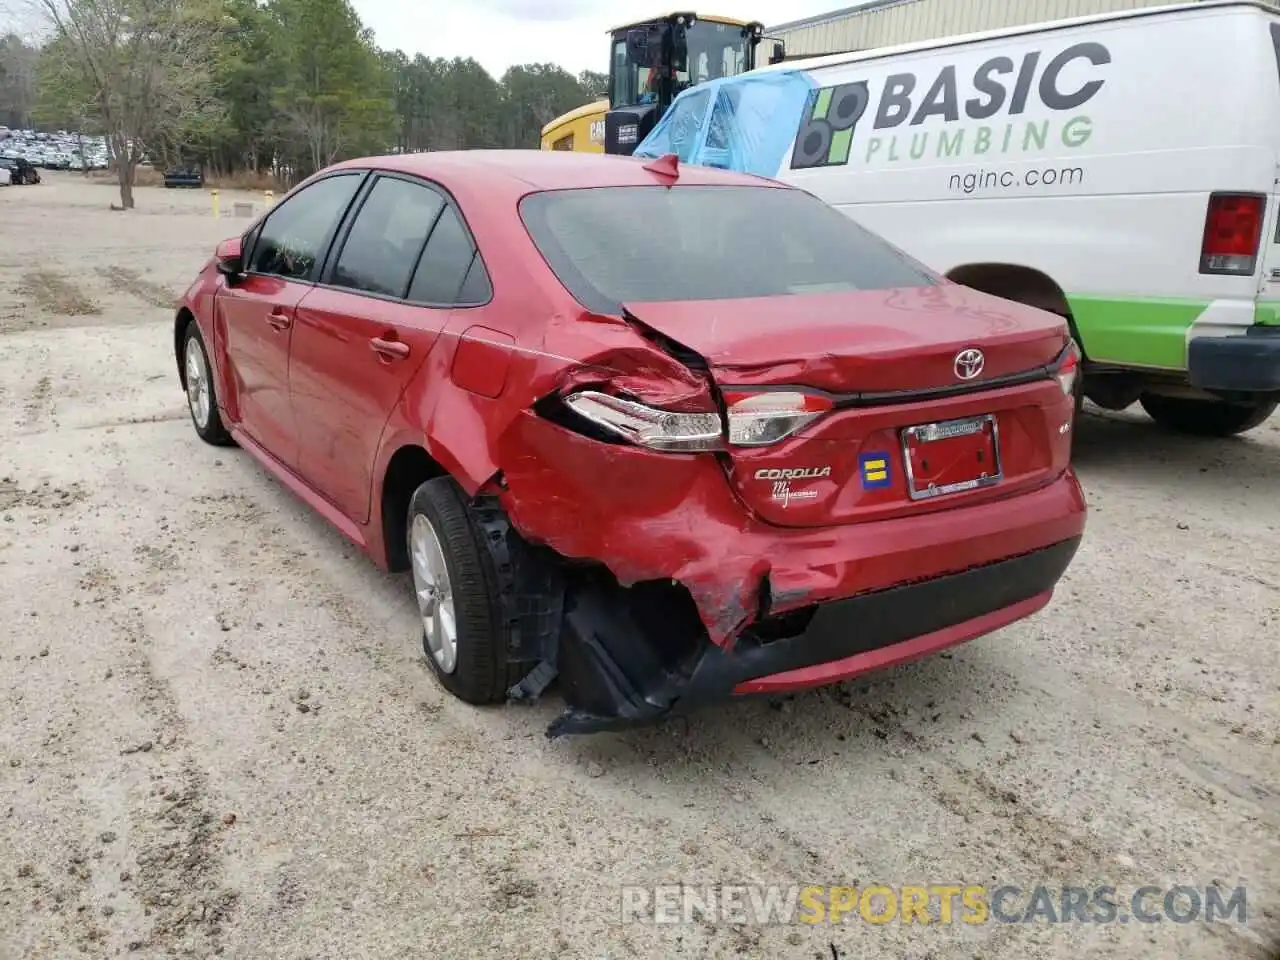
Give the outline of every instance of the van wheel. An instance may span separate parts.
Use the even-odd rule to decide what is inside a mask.
[[[1243,433],[1264,423],[1276,409],[1278,404],[1276,400],[1256,400],[1244,404],[1165,397],[1143,393],[1139,399],[1144,410],[1160,425],[1178,432],[1201,436],[1225,437]]]
[[[440,477],[421,484],[412,496],[407,521],[407,542],[413,585],[421,619],[424,654],[438,680],[451,694],[468,703],[480,705],[504,702],[508,690],[527,674],[530,665],[508,661],[512,625],[504,614],[499,575],[490,552],[484,546],[472,507],[451,477]]]

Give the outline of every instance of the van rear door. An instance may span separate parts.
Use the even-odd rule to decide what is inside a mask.
[[[1265,221],[1258,252],[1262,259],[1262,273],[1258,301],[1257,320],[1271,324],[1280,323],[1280,114],[1275,119],[1276,128],[1273,132],[1277,145],[1271,194],[1268,200],[1268,215]],[[1277,102],[1280,102],[1280,20],[1272,20],[1269,24],[1270,40],[1275,57],[1277,86]]]

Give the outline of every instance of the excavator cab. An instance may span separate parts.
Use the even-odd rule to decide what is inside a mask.
[[[605,118],[605,153],[630,155],[682,90],[703,82],[741,74],[756,67],[756,48],[764,36],[762,23],[703,17],[690,12],[669,14],[649,21],[622,26],[611,31],[610,108]],[[776,44],[773,58],[781,56]]]

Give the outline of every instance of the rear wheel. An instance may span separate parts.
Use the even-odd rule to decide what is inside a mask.
[[[440,477],[419,485],[410,502],[407,538],[413,584],[422,624],[424,653],[436,677],[449,692],[465,702],[479,705],[504,702],[508,690],[528,672],[529,664],[511,663],[508,658],[511,628],[500,598],[499,575],[489,551],[485,549],[470,505],[452,478]]]
[[[1276,409],[1278,404],[1276,400],[1256,400],[1249,403],[1230,403],[1223,401],[1197,400],[1143,394],[1139,399],[1144,410],[1160,425],[1179,432],[1193,435],[1221,437],[1236,435],[1252,429],[1264,423]]]

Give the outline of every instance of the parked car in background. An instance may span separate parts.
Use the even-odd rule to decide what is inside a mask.
[[[39,183],[41,179],[39,172],[29,161],[21,157],[14,158],[6,157],[0,157],[0,167],[6,168],[10,175],[10,182],[16,185],[27,185]]]
[[[11,175],[11,170],[3,165],[0,165],[0,186],[8,186],[12,184]]]
[[[164,177],[164,187],[169,188],[199,188],[204,186],[204,175],[201,169],[193,167],[178,167],[166,171]]]
[[[12,130],[9,136],[0,141],[0,157],[27,160],[33,167],[51,169],[106,169],[108,165],[107,149],[104,137],[64,131],[52,133],[29,130]]]
[[[1068,461],[1079,359],[1063,317],[973,291],[937,276],[807,193],[765,180],[703,168],[555,151],[465,151],[361,159],[331,167],[298,186],[243,235],[223,242],[186,292],[173,331],[178,371],[197,434],[208,443],[240,445],[386,570],[411,570],[427,658],[444,688],[471,704],[537,696],[557,671],[568,708],[550,732],[584,732],[641,722],[717,698],[827,684],[984,635],[1044,608],[1076,551],[1085,526],[1085,499]]]

